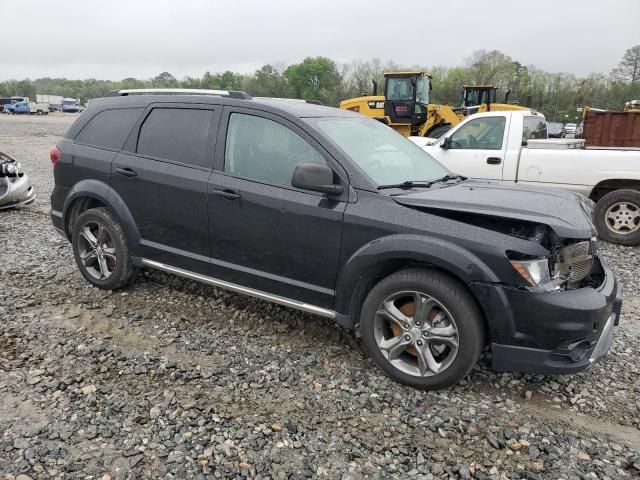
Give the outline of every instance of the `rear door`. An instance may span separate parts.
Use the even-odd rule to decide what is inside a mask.
[[[346,175],[316,141],[296,125],[276,115],[248,109],[226,107],[221,125],[216,154],[216,169],[212,175],[208,191],[209,203],[212,276],[248,287],[328,308],[333,308],[334,289],[340,253],[343,216],[347,197],[330,198],[322,194],[298,189],[291,186],[291,176],[296,165],[302,163],[318,163],[328,165],[335,171],[336,180],[348,187]]]
[[[450,147],[446,149],[441,148],[444,138],[427,151],[448,168],[455,173],[474,178],[496,180],[502,180],[507,141],[505,134],[508,120],[506,116],[484,116],[469,121],[451,133],[447,134],[445,138],[450,138]]]
[[[125,145],[125,149],[112,162],[112,187],[124,200],[130,210],[140,232],[142,257],[199,273],[207,273],[209,256],[207,203],[207,182],[212,169],[216,130],[218,125],[220,109],[209,105],[162,104],[152,105],[147,109]]]

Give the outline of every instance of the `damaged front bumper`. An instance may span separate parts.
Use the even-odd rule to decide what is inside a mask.
[[[11,208],[32,203],[36,197],[35,191],[31,185],[29,178],[26,174],[22,174],[22,176],[8,177],[0,177],[0,210]]]
[[[499,371],[516,371],[541,374],[562,374],[578,372],[585,369],[608,353],[619,318],[622,304],[622,288],[604,259],[598,257],[597,261],[604,275],[600,286],[549,292],[533,292],[496,285],[486,285],[482,288],[501,289],[500,296],[506,300],[513,328],[508,337],[492,343],[493,368]]]
[[[36,197],[35,191],[31,185],[29,178],[23,171],[19,162],[4,152],[0,152],[0,210],[11,208],[32,203]]]

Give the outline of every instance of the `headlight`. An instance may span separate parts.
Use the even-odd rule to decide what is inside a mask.
[[[7,173],[12,174],[14,174],[16,171],[16,167],[14,164],[10,164],[6,166],[6,169]]]
[[[513,267],[531,287],[536,287],[547,284],[551,281],[548,259],[546,258],[539,258],[541,259],[527,260],[510,260]]]

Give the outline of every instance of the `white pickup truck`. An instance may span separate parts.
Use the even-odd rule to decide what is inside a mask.
[[[575,139],[547,139],[546,120],[542,114],[525,110],[519,111],[488,112],[470,116],[439,139],[420,137],[411,137],[412,141],[455,173],[474,178],[567,189],[581,193],[595,202],[594,220],[600,237],[611,242],[631,245],[640,244],[640,149],[584,148],[584,141]]]

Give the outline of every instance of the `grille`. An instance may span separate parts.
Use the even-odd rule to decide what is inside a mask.
[[[1,198],[6,195],[6,194],[8,191],[8,183],[6,179],[4,178],[0,178],[0,198]]]
[[[557,260],[554,266],[554,277],[557,276],[567,277],[569,282],[573,283],[584,279],[590,272],[593,265],[592,246],[590,241],[585,241],[573,244],[560,249],[557,256]]]

